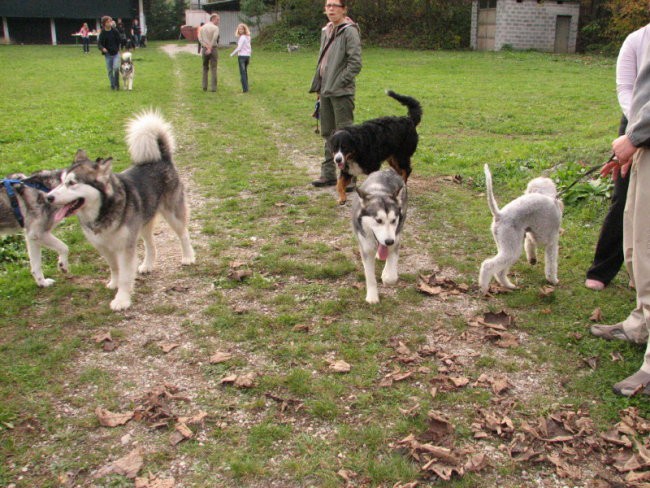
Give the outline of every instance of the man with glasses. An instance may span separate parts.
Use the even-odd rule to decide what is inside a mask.
[[[347,8],[345,0],[326,0],[325,14],[330,22],[322,29],[320,49],[316,72],[309,93],[317,93],[320,100],[321,136],[326,139],[335,131],[353,124],[355,85],[355,78],[361,70],[361,44],[358,26],[347,15]],[[321,164],[321,173],[319,178],[311,183],[316,187],[332,186],[336,184],[336,166],[326,144],[324,153],[325,159]]]

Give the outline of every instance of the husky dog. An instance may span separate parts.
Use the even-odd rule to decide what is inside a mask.
[[[335,162],[341,171],[337,183],[337,191],[339,195],[338,203],[342,205],[346,203],[346,187],[352,182],[352,176],[371,173],[379,170],[383,161],[387,160],[390,165],[402,178],[406,182],[411,173],[411,158],[416,150],[418,143],[418,135],[415,127],[421,122],[422,110],[420,103],[413,98],[397,94],[389,90],[386,94],[408,108],[408,116],[399,117],[395,116],[383,117],[369,120],[361,124],[344,128],[337,131],[328,138],[327,144]]]
[[[288,53],[290,53],[299,50],[300,46],[301,45],[295,44],[287,44],[287,49]]]
[[[353,204],[352,213],[352,221],[354,230],[359,243],[359,247],[364,269],[366,284],[366,302],[373,304],[379,302],[375,272],[375,254],[378,259],[387,261],[382,273],[382,282],[386,285],[394,285],[398,279],[397,266],[401,232],[406,218],[407,204],[407,191],[405,183],[399,175],[392,170],[386,170],[372,173],[357,190],[359,197]]]
[[[174,142],[171,126],[155,111],[145,111],[128,122],[126,139],[133,165],[122,173],[113,173],[111,169],[111,158],[91,161],[83,150],[78,151],[72,164],[63,175],[61,184],[50,192],[47,198],[50,203],[59,207],[59,217],[77,214],[85,236],[94,245],[109,264],[111,275],[107,288],[117,289],[117,293],[109,306],[115,311],[130,307],[132,293],[137,271],[144,274],[153,270],[156,254],[153,233],[156,215],[161,214],[181,240],[182,264],[187,265],[196,262],[187,227],[189,212],[185,201],[184,188],[172,160]],[[136,245],[139,237],[144,240],[144,261],[137,267]]]
[[[483,295],[488,293],[490,280],[494,276],[501,285],[510,289],[516,288],[507,277],[508,270],[518,259],[524,246],[529,264],[536,264],[536,250],[537,244],[545,245],[545,276],[550,283],[557,284],[558,253],[560,228],[563,209],[563,205],[557,194],[555,185],[550,178],[535,178],[529,182],[526,192],[499,210],[493,194],[492,179],[487,163],[484,167],[488,204],[494,219],[491,228],[498,251],[497,255],[484,261],[480,267],[479,286]]]
[[[58,268],[64,273],[68,271],[68,247],[51,233],[54,228],[61,219],[56,220],[55,216],[57,209],[48,203],[46,199],[46,192],[60,183],[62,170],[44,170],[33,173],[28,177],[22,174],[14,174],[1,181],[0,192],[0,235],[16,234],[24,228],[27,249],[30,261],[31,273],[39,287],[48,287],[55,283],[53,279],[45,278],[42,269],[42,261],[41,250],[43,246],[52,249],[58,253]]]
[[[135,70],[132,60],[132,52],[124,52],[121,56],[121,62],[119,70],[122,77],[124,89],[127,90],[132,90],[134,76]]]

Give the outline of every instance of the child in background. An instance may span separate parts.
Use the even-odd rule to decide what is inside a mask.
[[[247,25],[241,22],[237,27],[236,34],[238,37],[239,35],[238,44],[235,50],[231,53],[231,57],[238,53],[238,60],[242,89],[245,94],[249,90],[247,70],[250,60],[251,52],[252,54],[250,31]]]

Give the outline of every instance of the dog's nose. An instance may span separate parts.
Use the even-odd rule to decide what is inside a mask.
[[[46,198],[49,203],[53,203],[55,199],[54,196],[48,195]]]
[[[385,241],[385,245],[388,246],[390,246],[394,244],[394,240],[392,239],[386,239]]]

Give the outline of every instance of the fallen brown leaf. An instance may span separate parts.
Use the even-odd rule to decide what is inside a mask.
[[[159,344],[160,347],[163,352],[163,353],[167,354],[168,353],[174,349],[180,346],[180,344],[176,343],[170,343],[164,342]]]
[[[597,307],[592,313],[590,317],[589,318],[590,321],[596,322],[600,322],[603,320],[601,308]]]
[[[174,488],[175,484],[175,478],[159,478],[155,475],[149,473],[147,477],[136,478],[134,488]]]
[[[100,424],[105,427],[114,427],[125,424],[134,417],[134,412],[120,413],[114,413],[100,407],[97,407],[95,411],[96,416]]]
[[[212,355],[209,359],[209,363],[212,364],[217,364],[228,361],[232,359],[233,355],[229,353],[225,352],[221,352],[219,351]]]
[[[93,474],[92,478],[97,479],[112,474],[116,474],[124,476],[131,479],[135,478],[142,466],[143,462],[142,452],[140,448],[136,448],[125,456],[101,468]]]
[[[330,363],[329,369],[335,372],[340,373],[345,373],[350,372],[351,368],[350,364],[349,364],[343,360],[338,360]]]

